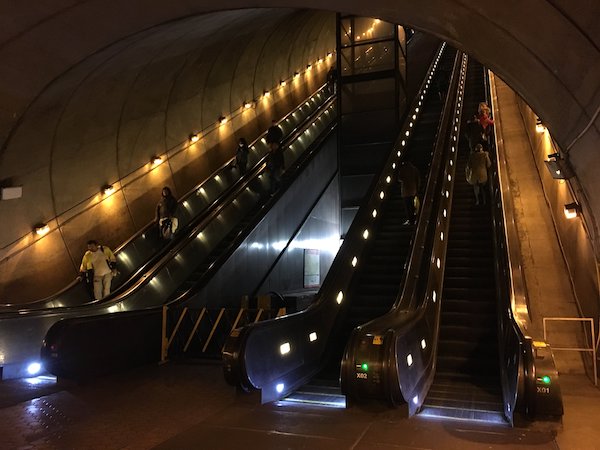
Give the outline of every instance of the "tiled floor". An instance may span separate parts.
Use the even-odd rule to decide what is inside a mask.
[[[581,379],[573,379],[566,387],[575,393],[566,395],[567,414],[564,419],[575,432],[561,430],[557,438],[552,430],[539,426],[524,429],[419,418],[405,419],[401,411],[375,405],[366,408],[330,409],[299,405],[259,405],[255,395],[237,395],[234,389],[226,385],[219,366],[211,365],[170,363],[164,366],[145,368],[81,385],[74,384],[53,387],[39,387],[42,397],[24,401],[26,396],[35,397],[36,391],[23,382],[4,382],[0,387],[0,447],[8,449],[228,449],[451,449],[557,449],[557,440],[566,449],[594,447],[577,447],[573,442],[593,442],[600,437],[593,429],[593,420],[583,424],[581,418],[597,405],[600,394],[592,387],[580,386]],[[14,401],[7,401],[7,391],[24,393]],[[577,405],[583,398],[587,413],[578,410]]]

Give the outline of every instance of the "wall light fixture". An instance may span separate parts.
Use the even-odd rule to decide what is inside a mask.
[[[576,202],[571,202],[573,203],[565,204],[564,207],[564,213],[566,218],[568,219],[572,219],[578,216],[581,212],[581,206]]]

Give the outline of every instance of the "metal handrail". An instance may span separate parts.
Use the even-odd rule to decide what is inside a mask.
[[[520,241],[516,224],[514,207],[510,190],[506,153],[502,137],[497,133],[502,127],[502,119],[499,108],[494,75],[491,71],[485,81],[489,84],[489,99],[494,112],[494,142],[497,162],[491,177],[490,187],[494,206],[493,222],[495,227],[497,278],[504,278],[498,287],[508,286],[508,292],[499,292],[500,302],[499,315],[500,363],[504,401],[505,415],[513,424],[515,412],[523,413],[530,418],[537,412],[554,415],[562,413],[562,402],[558,380],[554,381],[555,400],[551,407],[547,407],[548,402],[539,399],[540,392],[546,392],[538,390],[538,380],[543,378],[543,374],[551,374],[554,378],[557,373],[551,348],[546,342],[541,341],[541,337],[534,340],[529,334],[531,324],[529,302],[521,258]],[[543,356],[545,360],[543,364],[535,364]]]

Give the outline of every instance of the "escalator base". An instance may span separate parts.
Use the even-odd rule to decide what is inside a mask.
[[[502,413],[496,412],[459,409],[450,407],[432,406],[424,406],[421,410],[419,414],[420,417],[438,418],[446,420],[455,420],[491,424],[508,425]]]
[[[292,404],[303,404],[322,407],[333,408],[346,408],[346,398],[338,387],[319,386],[311,385],[306,385],[278,402],[279,405]]]

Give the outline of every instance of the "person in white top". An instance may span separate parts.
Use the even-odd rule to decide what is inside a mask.
[[[110,293],[112,279],[116,274],[116,259],[111,249],[106,246],[99,245],[94,239],[87,242],[87,250],[83,257],[80,269],[80,279],[87,276],[88,282],[93,281],[93,291],[95,300],[99,300]]]

